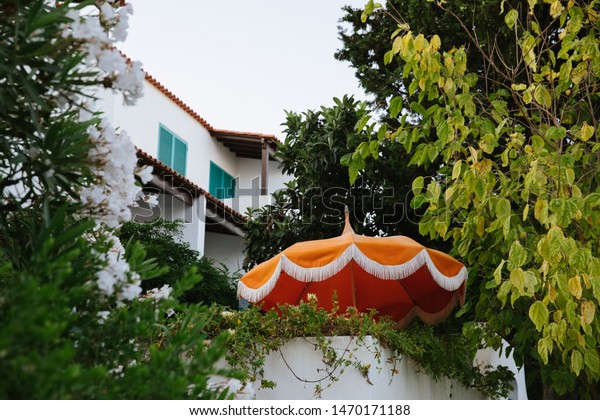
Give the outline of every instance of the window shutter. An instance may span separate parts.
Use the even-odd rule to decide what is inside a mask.
[[[173,136],[166,130],[162,127],[160,127],[159,134],[159,142],[158,159],[167,165],[172,167],[172,156],[173,140]]]
[[[228,198],[233,198],[235,194],[236,184],[236,180],[230,175],[217,165],[210,161],[209,188],[209,193],[219,199]]]
[[[231,180],[231,184],[230,191],[228,197],[231,198],[235,197],[236,183],[236,179],[232,177]]]
[[[235,180],[232,176],[225,172],[224,171],[223,182],[224,194],[224,198],[231,198],[234,196],[235,186]]]
[[[213,195],[218,198],[221,198],[219,192],[219,188],[221,187],[222,177],[222,170],[212,162],[210,163],[209,186],[209,193]]]
[[[187,147],[187,144],[175,138],[174,140],[173,161],[173,166],[172,164],[173,169],[180,173],[181,175],[185,176],[186,174]]]

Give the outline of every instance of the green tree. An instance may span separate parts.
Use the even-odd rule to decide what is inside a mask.
[[[600,300],[600,192],[599,139],[598,135],[600,55],[598,39],[598,1],[528,0],[521,10],[503,2],[502,21],[513,34],[514,57],[505,57],[478,42],[469,24],[440,1],[435,6],[455,19],[494,75],[493,84],[486,89],[479,88],[482,75],[467,71],[471,51],[462,46],[453,51],[441,48],[445,40],[436,35],[427,37],[402,26],[392,41],[390,55],[399,57],[414,80],[409,87],[410,107],[419,114],[417,123],[401,118],[398,130],[388,131],[387,138],[415,150],[410,164],[427,165],[440,156],[444,163],[434,177],[415,177],[413,206],[426,208],[420,224],[421,233],[451,240],[456,253],[470,265],[468,320],[466,331],[480,324],[489,345],[497,346],[501,336],[514,348],[517,363],[525,363],[531,397],[599,398],[600,360],[599,355],[600,321],[596,315]],[[361,166],[374,142],[361,144],[352,157]]]
[[[0,5],[0,320],[0,399],[61,399],[214,398],[226,396],[211,390],[208,383],[214,365],[223,353],[223,337],[217,338],[212,346],[205,345],[201,329],[208,319],[204,307],[187,307],[176,299],[199,279],[190,273],[152,299],[141,299],[140,282],[162,272],[137,244],[130,244],[126,252],[112,229],[131,216],[130,207],[139,188],[135,184],[136,157],[134,147],[124,132],[117,132],[99,115],[89,111],[94,92],[104,86],[122,92],[124,100],[132,104],[141,93],[143,76],[138,63],[129,63],[111,44],[124,39],[131,6],[118,7],[107,1],[57,2],[42,0],[3,1]],[[187,329],[172,329],[167,314],[174,309]],[[145,179],[147,169],[136,173]]]
[[[349,6],[344,7],[345,13],[338,30],[343,46],[334,56],[339,60],[348,62],[355,70],[356,76],[367,93],[373,94],[373,104],[376,108],[386,110],[392,98],[403,99],[405,109],[411,109],[407,96],[410,84],[415,80],[411,71],[404,71],[406,62],[400,57],[396,55],[393,60],[389,45],[390,38],[398,28],[409,28],[414,32],[429,37],[436,34],[445,41],[440,49],[445,52],[464,45],[469,52],[467,57],[469,69],[482,77],[479,87],[485,88],[485,78],[495,78],[494,70],[486,65],[486,59],[475,43],[487,52],[500,55],[511,63],[515,56],[515,45],[511,29],[502,24],[501,20],[497,18],[502,8],[526,8],[525,2],[517,0],[483,0],[479,1],[463,0],[456,0],[446,3],[447,13],[433,3],[420,0],[391,0],[383,2],[383,7],[372,10],[368,19],[364,19],[363,10]],[[468,35],[462,28],[459,22],[452,14],[453,13],[474,30]],[[549,22],[539,23],[543,26]],[[544,17],[538,16],[538,21]]]
[[[166,272],[162,273],[151,279],[143,281],[141,285],[144,291],[160,288],[164,285],[174,285],[192,269],[203,279],[184,293],[180,300],[190,303],[201,303],[209,305],[215,303],[232,308],[237,308],[236,274],[228,272],[226,267],[217,265],[215,261],[203,256],[197,251],[190,248],[188,244],[181,241],[182,231],[182,221],[178,220],[170,222],[163,219],[158,219],[150,223],[125,222],[118,231],[119,238],[124,242],[133,241],[139,242],[144,248],[147,258],[152,258],[160,267],[169,268]]]
[[[271,257],[296,242],[338,236],[342,231],[344,205],[348,205],[351,211],[351,221],[356,232],[372,236],[402,234],[419,239],[417,224],[418,214],[408,208],[407,199],[412,179],[424,173],[422,169],[416,168],[410,172],[398,170],[409,159],[400,144],[388,143],[378,148],[380,159],[377,163],[368,162],[361,170],[357,169],[352,184],[348,185],[347,168],[341,163],[350,159],[350,155],[361,142],[377,138],[377,133],[355,133],[355,127],[367,112],[366,105],[346,96],[341,99],[334,98],[335,105],[303,113],[288,112],[285,124],[286,139],[277,152],[283,172],[293,176],[295,180],[273,195],[273,204],[249,214],[245,235],[246,251],[245,267],[249,268]]]

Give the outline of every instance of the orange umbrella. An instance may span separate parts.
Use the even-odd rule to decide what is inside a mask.
[[[285,303],[294,305],[307,298],[308,293],[316,295],[320,306],[331,311],[333,292],[337,293],[340,308],[343,312],[349,306],[353,306],[363,313],[375,308],[379,315],[394,318],[399,328],[407,325],[415,315],[427,323],[436,323],[446,318],[458,302],[464,304],[467,270],[464,265],[447,254],[427,248],[406,236],[380,237],[368,237],[355,234],[349,223],[349,216],[346,212],[346,224],[341,237],[296,243],[271,259],[258,265],[242,277],[238,285],[238,295],[252,303],[262,303],[262,309],[267,310]]]

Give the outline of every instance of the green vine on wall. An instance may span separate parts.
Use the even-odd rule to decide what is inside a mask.
[[[320,308],[315,297],[296,306],[283,305],[277,310],[263,312],[256,306],[243,311],[232,311],[216,305],[211,307],[211,316],[206,328],[207,337],[217,337],[224,332],[228,333],[226,359],[230,366],[239,372],[246,383],[260,382],[260,388],[274,388],[277,384],[265,375],[265,359],[270,354],[278,351],[298,381],[315,384],[315,396],[319,398],[323,391],[337,382],[347,369],[354,368],[370,383],[369,372],[371,366],[363,363],[354,356],[359,347],[366,345],[365,337],[370,336],[383,347],[393,350],[394,357],[384,360],[378,346],[366,347],[377,359],[377,370],[388,369],[394,375],[398,373],[397,364],[402,358],[407,357],[418,366],[419,370],[436,380],[446,377],[478,391],[490,398],[505,398],[512,389],[513,374],[505,367],[493,368],[489,365],[483,369],[473,364],[475,353],[481,346],[480,342],[470,341],[461,334],[436,334],[436,326],[429,326],[415,320],[405,330],[395,330],[393,320],[376,316],[376,312],[360,313],[351,307],[341,314],[337,313],[337,302],[334,296],[334,308],[330,311]],[[324,366],[321,379],[314,381],[305,379],[291,368],[280,349],[289,341],[296,338],[302,338],[314,345],[316,351],[321,352]],[[351,336],[346,349],[335,348],[332,344],[334,336]]]

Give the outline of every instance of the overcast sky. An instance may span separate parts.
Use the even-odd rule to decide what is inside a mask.
[[[338,22],[342,15],[341,7],[346,4],[362,8],[366,0],[148,0],[129,0],[134,9],[127,41],[119,47],[131,58],[142,62],[145,69],[196,111],[216,128],[274,134],[283,140],[281,123],[285,120],[284,110],[303,111],[333,104],[332,98],[352,94],[359,99],[365,98],[350,66],[334,59],[333,54],[341,45],[337,35]]]

